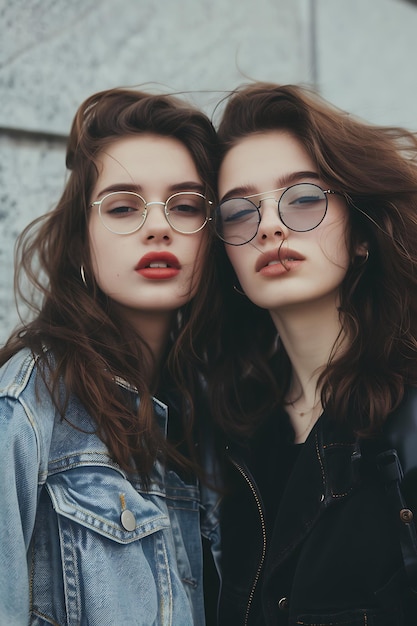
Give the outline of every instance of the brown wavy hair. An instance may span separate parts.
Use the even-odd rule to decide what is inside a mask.
[[[170,95],[155,95],[132,89],[111,89],[94,94],[82,103],[74,118],[67,146],[66,162],[70,175],[60,200],[54,210],[30,224],[20,236],[17,247],[16,294],[32,311],[31,321],[24,323],[14,332],[0,352],[0,360],[2,364],[23,347],[28,347],[39,358],[38,362],[63,418],[70,393],[75,394],[96,422],[98,435],[105,441],[114,460],[127,470],[132,469],[132,458],[141,476],[146,480],[157,455],[163,453],[168,461],[190,468],[196,460],[193,442],[195,424],[192,398],[198,386],[197,371],[203,369],[206,338],[211,336],[210,321],[216,319],[206,315],[208,300],[215,307],[214,266],[208,262],[213,244],[211,230],[206,226],[207,242],[200,261],[204,268],[204,276],[192,300],[182,308],[173,326],[160,376],[149,377],[151,354],[146,343],[114,309],[112,302],[95,284],[88,239],[89,199],[98,176],[97,159],[105,147],[123,137],[147,133],[176,138],[189,150],[209,199],[214,197],[217,151],[215,130],[206,115],[180,99]],[[182,420],[177,445],[167,444],[153,416],[152,396],[162,380],[179,390]],[[119,376],[138,391],[141,403],[127,401],[127,392],[114,382]],[[67,391],[63,402],[58,399],[62,380]],[[82,282],[79,270],[83,264],[88,288]],[[53,354],[53,367],[47,367]]]
[[[222,158],[239,140],[250,134],[272,130],[286,130],[299,139],[316,166],[320,177],[328,187],[343,194],[347,202],[350,219],[347,243],[352,263],[340,288],[340,318],[342,331],[348,337],[347,350],[341,355],[332,354],[320,378],[323,404],[336,419],[347,422],[359,433],[366,437],[378,431],[386,417],[400,402],[406,384],[417,385],[417,136],[403,128],[371,125],[333,106],[306,87],[291,85],[283,86],[266,83],[255,83],[239,88],[228,97],[218,131]],[[221,286],[224,302],[224,315],[218,359],[213,372],[214,385],[219,391],[213,397],[214,411],[225,428],[237,434],[253,430],[265,414],[282,404],[290,379],[291,365],[267,311],[259,308],[233,290],[236,277],[222,246],[218,246],[219,263],[222,267]],[[369,260],[366,264],[355,261],[355,249],[363,240],[369,243]]]

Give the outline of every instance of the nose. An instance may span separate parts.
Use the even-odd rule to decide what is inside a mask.
[[[145,240],[152,241],[156,241],[160,240],[167,241],[171,240],[171,234],[172,230],[165,216],[165,203],[157,201],[147,203],[146,208],[147,213],[145,221],[140,231]]]
[[[264,240],[276,237],[283,239],[287,238],[288,234],[288,228],[284,225],[280,219],[278,211],[278,201],[272,198],[270,198],[261,200],[260,214],[261,212],[261,219],[258,231],[258,237],[262,240]]]

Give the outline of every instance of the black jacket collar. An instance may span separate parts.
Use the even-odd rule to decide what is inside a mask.
[[[359,479],[359,463],[360,455],[358,443],[353,435],[335,423],[327,420],[325,413],[319,420],[311,432],[297,460],[283,496],[276,522],[270,550],[274,557],[275,567],[292,554],[324,511],[336,502],[349,496]]]

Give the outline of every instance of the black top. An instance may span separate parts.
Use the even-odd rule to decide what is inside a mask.
[[[290,433],[285,423],[287,414],[278,416],[274,415],[255,437],[251,444],[246,461],[247,465],[254,479],[261,497],[266,521],[268,534],[270,534],[273,527],[279,505],[289,477],[303,445],[293,443],[294,435]]]

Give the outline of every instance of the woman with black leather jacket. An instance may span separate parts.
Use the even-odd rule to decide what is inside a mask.
[[[215,228],[225,246],[221,251],[224,316],[217,366],[212,375],[214,414],[217,416],[224,452],[225,494],[222,509],[222,580],[219,625],[410,626],[417,623],[417,585],[412,471],[417,445],[402,445],[417,425],[417,138],[410,131],[369,125],[333,107],[305,88],[257,83],[244,87],[230,95],[218,132],[223,152],[219,176],[219,203],[215,214]],[[402,477],[399,458],[407,475],[398,488]]]

